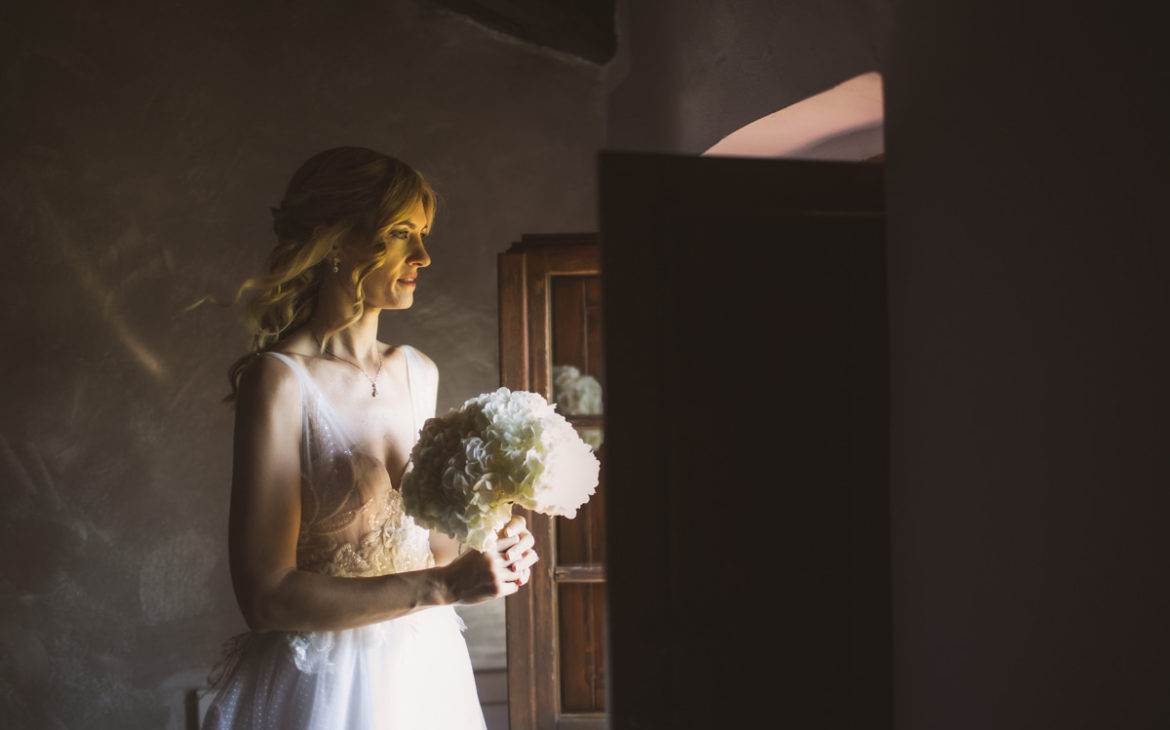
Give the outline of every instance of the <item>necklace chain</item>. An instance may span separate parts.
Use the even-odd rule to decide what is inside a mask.
[[[371,376],[359,365],[345,358],[338,356],[327,349],[323,349],[324,354],[335,360],[348,364],[358,370],[371,383],[371,397],[377,397],[377,387],[376,380],[382,368],[382,359],[379,355],[377,368],[375,374]],[[312,333],[319,347],[322,347],[320,340],[316,337],[315,333]]]

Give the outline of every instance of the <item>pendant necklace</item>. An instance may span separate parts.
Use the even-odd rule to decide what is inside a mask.
[[[375,373],[372,377],[359,365],[347,359],[338,356],[326,349],[324,354],[335,360],[348,364],[358,370],[371,383],[371,397],[377,397],[377,389],[376,380],[382,368],[382,359],[379,355],[377,369]],[[314,332],[314,338],[320,347],[320,339],[318,341]]]

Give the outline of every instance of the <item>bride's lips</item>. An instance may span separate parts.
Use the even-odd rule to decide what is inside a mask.
[[[397,281],[403,285],[412,287],[416,285],[416,278],[412,277],[410,278],[401,278]]]

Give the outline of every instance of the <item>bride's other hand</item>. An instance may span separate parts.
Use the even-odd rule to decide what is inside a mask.
[[[511,568],[512,573],[509,580],[515,582],[518,587],[527,584],[531,577],[531,567],[540,559],[534,549],[534,538],[527,528],[525,518],[515,514],[501,531],[497,546],[497,551],[507,566]]]
[[[471,550],[441,569],[444,573],[448,602],[465,605],[478,603],[513,594],[529,581],[531,574],[531,566],[539,559],[533,548],[534,541],[522,517],[514,517],[501,532],[496,547],[483,552]]]
[[[511,569],[495,551],[482,552],[474,550],[470,550],[446,566],[440,568],[443,572],[447,603],[467,605],[479,603],[515,593],[518,589],[517,584],[510,582]]]

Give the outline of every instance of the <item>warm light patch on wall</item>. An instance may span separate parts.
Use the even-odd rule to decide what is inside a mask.
[[[709,156],[830,159],[867,159],[883,153],[882,135],[883,111],[882,79],[878,72],[868,72],[791,105],[747,125],[728,135],[702,154]]]
[[[159,380],[165,379],[167,372],[164,363],[146,344],[114,307],[115,291],[105,284],[94,267],[71,241],[59,223],[59,218],[46,201],[42,201],[40,207],[41,219],[58,243],[65,260],[86,293],[92,300],[116,338],[127,350],[135,362],[149,374]]]

